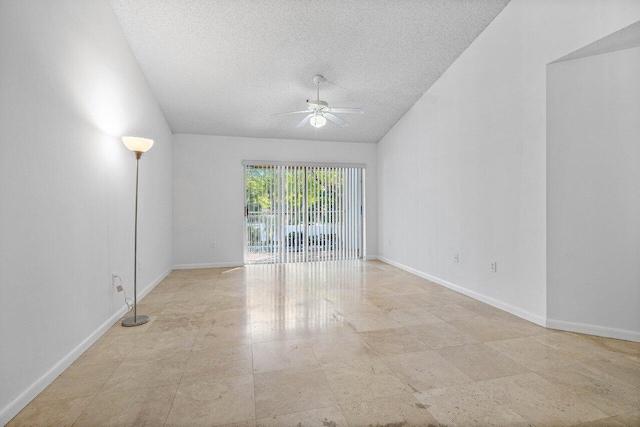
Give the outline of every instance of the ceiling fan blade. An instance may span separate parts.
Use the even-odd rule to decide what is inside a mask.
[[[298,128],[302,127],[307,124],[314,115],[315,114],[309,114],[309,115],[305,117],[302,121],[298,123],[296,127]]]
[[[287,115],[293,114],[306,113],[308,114],[309,112],[309,110],[304,110],[300,111],[288,112],[281,113],[277,113],[272,115],[272,116]]]
[[[329,120],[337,124],[342,127],[350,126],[349,125],[349,123],[338,117],[330,113],[324,113],[324,117]]]
[[[335,107],[331,107],[330,110],[331,112],[336,113],[357,114],[363,114],[363,110],[358,108],[349,108]]]

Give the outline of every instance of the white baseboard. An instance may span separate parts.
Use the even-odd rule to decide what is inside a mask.
[[[378,255],[367,255],[365,258],[365,260],[369,261],[370,260],[378,260],[380,259]]]
[[[90,347],[112,326],[127,312],[127,307],[123,306],[114,313],[77,346],[73,349],[43,375],[5,407],[0,410],[0,426],[4,426],[35,398],[39,394]],[[146,295],[170,273],[172,269],[168,269],[138,293],[138,297],[141,299]]]
[[[244,266],[244,262],[237,262],[228,261],[226,262],[208,263],[186,264],[178,264],[173,266],[173,269],[196,269],[209,268],[232,267],[237,267]]]
[[[378,256],[379,260],[396,267],[433,282],[482,302],[542,326],[547,326],[545,318],[539,316],[499,300],[476,292],[423,272],[396,262],[384,257]]]
[[[603,337],[625,340],[629,341],[640,342],[640,332],[588,324],[571,322],[554,319],[547,319],[547,327],[567,331]]]

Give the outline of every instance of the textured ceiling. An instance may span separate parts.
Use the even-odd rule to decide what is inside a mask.
[[[507,4],[509,0],[325,0],[316,2],[296,0],[266,1],[250,0],[110,0],[133,51],[174,133],[182,133],[377,143],[388,131],[469,45]],[[273,113],[306,109],[306,100],[315,97],[315,85],[311,78],[316,74],[323,74],[331,83],[321,85],[320,97],[334,107],[355,107],[364,109],[364,115],[339,115],[352,125],[343,129],[331,123],[318,130],[309,125],[302,128],[294,127],[305,115],[271,117]]]
[[[611,52],[618,50],[640,47],[640,21],[637,22],[598,40],[575,51],[553,62],[560,62]]]

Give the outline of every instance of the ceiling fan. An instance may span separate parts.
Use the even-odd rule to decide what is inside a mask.
[[[312,78],[317,87],[317,100],[307,100],[307,109],[305,110],[290,112],[274,114],[274,116],[306,113],[307,116],[295,126],[299,128],[304,126],[308,123],[317,128],[324,126],[328,120],[342,127],[349,126],[349,123],[332,113],[349,114],[363,114],[363,110],[358,108],[329,107],[328,102],[320,100],[319,95],[319,91],[320,83],[327,81],[322,75],[317,75]]]

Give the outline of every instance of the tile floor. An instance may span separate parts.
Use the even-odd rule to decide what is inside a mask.
[[[139,303],[139,312],[152,316],[148,325],[125,329],[118,323],[8,424],[12,426],[96,426],[111,425],[134,426],[358,426],[640,426],[640,344],[546,329],[382,263],[350,261],[309,264],[258,265],[235,269],[175,270]]]

